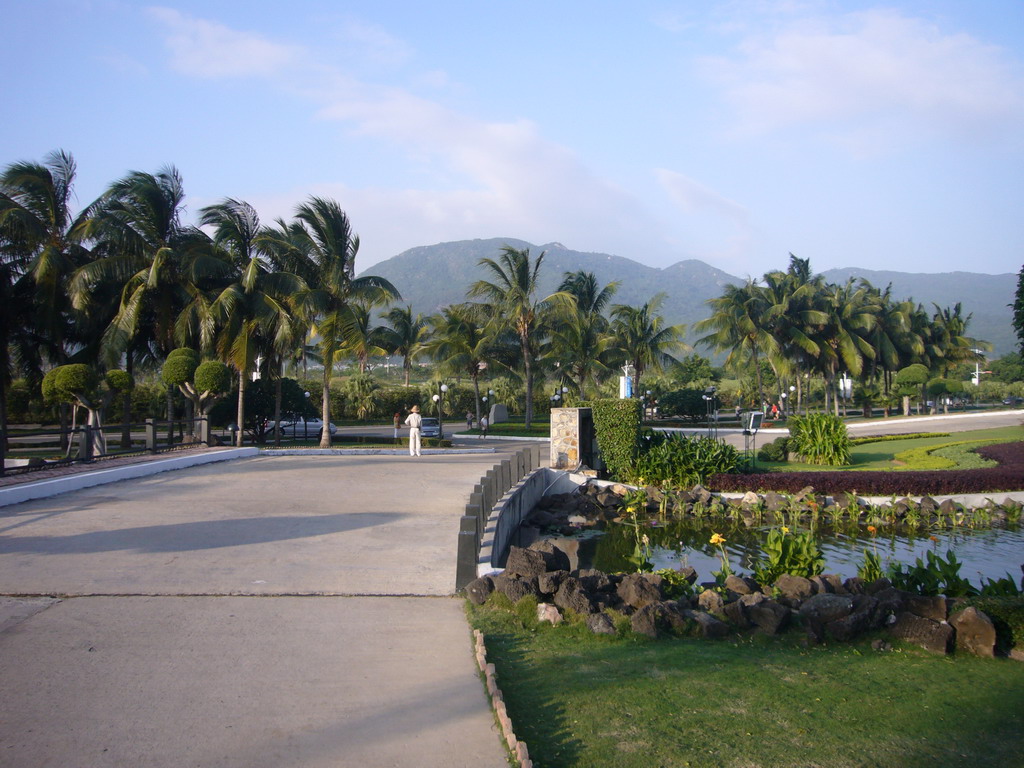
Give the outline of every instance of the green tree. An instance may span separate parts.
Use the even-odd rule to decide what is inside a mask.
[[[667,366],[678,362],[672,353],[692,350],[681,340],[685,334],[685,325],[667,326],[658,311],[664,299],[664,294],[659,294],[639,307],[616,305],[612,308],[612,326],[613,346],[621,362],[632,367],[634,396],[640,397],[640,381],[644,372],[650,369],[660,371]]]
[[[296,245],[291,252],[294,258],[304,260],[306,264],[296,273],[306,278],[308,287],[303,296],[304,304],[311,317],[316,317],[315,330],[320,339],[319,345],[323,368],[322,419],[326,425],[330,420],[330,391],[331,377],[336,357],[343,345],[345,325],[350,315],[350,303],[359,300],[374,303],[379,301],[401,299],[398,291],[384,278],[373,276],[355,277],[355,260],[360,240],[354,233],[347,216],[336,201],[314,196],[299,206],[296,212],[297,226],[290,233]],[[332,440],[328,429],[323,429],[320,447],[329,448]]]
[[[604,312],[618,287],[618,283],[613,282],[601,288],[594,274],[581,270],[574,273],[565,272],[559,290],[574,300],[561,303],[558,322],[553,324],[551,341],[552,355],[574,384],[581,399],[586,399],[587,382],[595,383],[609,371],[610,338],[607,333],[609,324]]]
[[[487,371],[493,372],[495,368],[504,368],[502,362],[494,354],[494,348],[496,326],[483,317],[480,308],[469,303],[447,307],[438,315],[431,319],[431,335],[425,349],[437,362],[437,373],[442,376],[469,376],[473,384],[476,417],[478,422],[481,415],[480,378]]]
[[[553,303],[571,301],[566,294],[560,292],[539,300],[535,297],[539,286],[538,276],[546,253],[542,252],[532,261],[528,249],[517,249],[505,245],[498,260],[484,258],[477,263],[484,267],[491,280],[479,280],[472,285],[468,293],[468,298],[483,298],[490,302],[493,317],[501,317],[514,330],[520,349],[526,391],[524,416],[525,426],[529,430],[533,417],[534,406],[533,399],[535,368],[544,320]]]
[[[383,331],[383,345],[390,354],[402,355],[403,361],[404,385],[408,388],[410,381],[412,363],[423,349],[427,335],[427,325],[421,314],[413,315],[411,306],[392,308],[385,317],[390,326]]]
[[[769,307],[766,293],[749,279],[744,286],[727,285],[722,295],[707,302],[713,312],[709,317],[695,324],[694,331],[703,335],[697,342],[718,352],[728,351],[726,365],[739,366],[749,361],[757,375],[757,402],[761,403],[765,399],[759,359],[762,354],[778,357],[779,343],[773,334],[766,315]]]

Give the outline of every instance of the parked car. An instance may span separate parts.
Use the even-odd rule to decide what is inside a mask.
[[[439,419],[434,417],[423,417],[421,425],[421,437],[430,438],[439,438],[444,437],[441,435]]]
[[[280,421],[281,436],[295,438],[303,438],[307,436],[311,438],[318,438],[321,434],[323,427],[323,423],[322,419],[316,418],[305,419],[300,417]],[[337,428],[333,423],[328,423],[329,432],[332,436],[336,434]]]
[[[1007,397],[1001,402],[1005,405],[1009,405],[1011,406],[1024,404],[1024,398],[1018,397]]]

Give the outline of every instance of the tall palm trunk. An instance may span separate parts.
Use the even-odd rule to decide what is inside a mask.
[[[247,376],[243,369],[239,373],[239,390],[236,415],[238,429],[236,435],[236,447],[242,447],[244,442],[244,420],[245,416],[244,405],[244,400]]]
[[[132,389],[126,389],[122,397],[122,418],[121,441],[121,448],[126,450],[131,448],[131,421]],[[130,350],[126,356],[126,371],[129,375],[133,375],[133,360]]]
[[[330,431],[328,426],[330,422],[330,382],[333,365],[333,354],[324,356],[323,390],[322,403],[322,420],[323,428],[321,432],[320,448],[331,448],[331,438]]]
[[[525,418],[525,428],[527,431],[530,429],[533,416],[533,371],[532,362],[527,339],[522,338],[521,346],[523,353],[526,389]]]

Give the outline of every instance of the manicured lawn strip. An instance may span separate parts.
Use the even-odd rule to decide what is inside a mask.
[[[719,641],[596,637],[582,627],[524,627],[509,613],[486,608],[471,608],[469,620],[486,634],[488,660],[495,664],[500,685],[519,738],[526,742],[535,765],[547,768],[649,768],[653,766],[726,766],[738,768],[798,766],[923,768],[933,766],[1019,766],[1024,749],[1024,665],[1011,661],[936,657],[914,648],[878,653],[867,644],[803,648],[797,636]]]
[[[896,439],[853,445],[851,449],[852,465],[840,468],[847,471],[896,469],[895,458],[896,454],[916,448],[932,448],[953,443],[972,441],[992,441],[1007,442],[1024,440],[1024,427],[1014,426],[961,432],[948,436],[914,437],[903,440]],[[758,471],[821,471],[826,468],[820,466],[793,462],[768,462],[758,461]],[[902,467],[902,469],[914,469],[914,467]]]

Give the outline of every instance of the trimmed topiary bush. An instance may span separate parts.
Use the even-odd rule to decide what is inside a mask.
[[[800,455],[806,463],[831,466],[847,465],[851,463],[850,442],[845,423],[837,416],[820,413],[791,419],[788,449]]]
[[[596,436],[601,456],[610,474],[614,477],[625,477],[629,475],[639,451],[642,417],[642,402],[637,399],[604,399],[581,404],[592,409]]]

